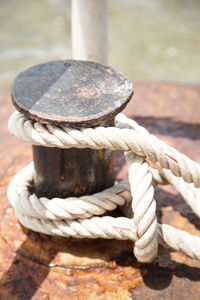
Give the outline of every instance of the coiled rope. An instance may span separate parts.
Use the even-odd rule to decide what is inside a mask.
[[[8,186],[8,198],[14,209],[19,222],[25,227],[35,231],[51,235],[70,236],[80,238],[131,239],[134,243],[134,254],[140,262],[150,262],[156,257],[159,244],[184,253],[190,257],[200,260],[200,238],[168,225],[157,223],[156,214],[156,202],[154,198],[154,185],[169,182],[180,193],[196,215],[200,217],[200,204],[198,200],[200,192],[200,165],[190,159],[154,136],[134,121],[121,114],[116,117],[115,127],[106,128],[102,127],[77,129],[61,126],[44,125],[26,118],[16,110],[9,119],[9,131],[20,140],[33,144],[47,147],[70,148],[82,148],[118,150],[124,151],[128,170],[128,180],[121,181],[112,187],[96,194],[83,196],[78,198],[72,197],[65,199],[54,198],[50,200],[44,197],[39,198],[29,190],[30,183],[33,179],[34,171],[33,163],[29,164],[15,175]],[[118,206],[120,206],[124,216],[115,218],[110,216],[102,216],[105,212],[114,210]],[[147,158],[158,165],[158,169],[152,169],[146,160]]]

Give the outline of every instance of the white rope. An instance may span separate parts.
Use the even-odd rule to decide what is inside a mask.
[[[38,198],[34,193],[30,193],[30,186],[34,176],[34,168],[32,162],[14,176],[8,188],[8,198],[15,211],[17,217],[20,223],[27,228],[50,235],[72,236],[82,238],[131,239],[134,243],[134,252],[138,260],[142,262],[150,262],[156,257],[158,249],[158,243],[184,253],[193,258],[200,259],[200,238],[166,225],[157,224],[156,213],[156,204],[153,185],[171,183],[181,194],[197,216],[200,216],[200,205],[198,201],[200,190],[200,165],[190,159],[154,136],[150,135],[147,130],[140,126],[134,121],[120,114],[116,118],[115,127],[106,128],[100,127],[92,128],[76,129],[60,126],[44,125],[28,119],[17,111],[9,118],[9,130],[20,140],[36,145],[41,145],[47,147],[57,147],[67,149],[72,147],[81,148],[120,150],[124,151],[130,180],[125,180],[108,189],[96,194],[83,196],[78,198],[72,197],[66,199],[54,198],[50,200],[44,197]],[[106,211],[113,211],[118,205],[126,216],[115,218],[105,215]],[[158,170],[150,168],[145,158],[154,162],[159,166]]]
[[[8,195],[12,205],[17,211],[30,217],[44,219],[57,220],[83,218],[89,218],[94,215],[102,215],[107,211],[111,211],[124,204],[131,201],[131,197],[130,188],[127,180],[124,180],[112,187],[105,190],[100,193],[96,193],[91,196],[74,197],[70,197],[66,199],[54,198],[49,201],[49,199],[44,197],[37,198],[36,194],[31,194],[29,190],[30,182],[33,182],[33,174],[34,170],[33,163],[30,163],[14,176],[8,188]]]
[[[157,253],[158,244],[157,231],[157,222],[155,214],[156,207],[156,203],[154,199],[154,189],[152,185],[152,175],[149,169],[148,165],[145,161],[143,157],[138,156],[132,152],[125,153],[125,157],[129,173],[129,180],[131,188],[131,192],[133,196],[132,201],[133,221],[136,228],[136,234],[138,239],[135,243],[134,247],[134,251],[135,255],[139,261],[143,262],[152,261],[156,257]]]

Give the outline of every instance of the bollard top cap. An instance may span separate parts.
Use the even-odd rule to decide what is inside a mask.
[[[29,118],[44,124],[64,125],[72,127],[92,127],[100,125],[104,121],[114,118],[126,105],[130,100],[133,93],[133,88],[132,83],[126,76],[110,67],[93,62],[69,60],[48,62],[31,67],[18,75],[15,80],[12,87],[12,100],[17,110],[21,112]]]

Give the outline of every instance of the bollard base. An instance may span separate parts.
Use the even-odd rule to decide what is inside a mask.
[[[77,197],[84,195],[88,195],[99,192],[114,185],[115,178],[114,177],[114,151],[110,151],[105,149],[98,150],[88,149],[70,149],[48,148],[40,146],[33,146],[33,157],[35,170],[34,183],[34,191],[38,197],[46,197],[50,199],[56,197],[60,198]]]

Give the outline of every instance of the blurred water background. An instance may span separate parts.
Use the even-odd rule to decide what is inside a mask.
[[[159,81],[189,83],[200,84],[200,0],[108,0],[109,10],[109,64],[122,71],[135,81]],[[35,64],[51,60],[71,58],[71,0],[0,0],[0,92],[8,91],[15,76],[24,69]]]

